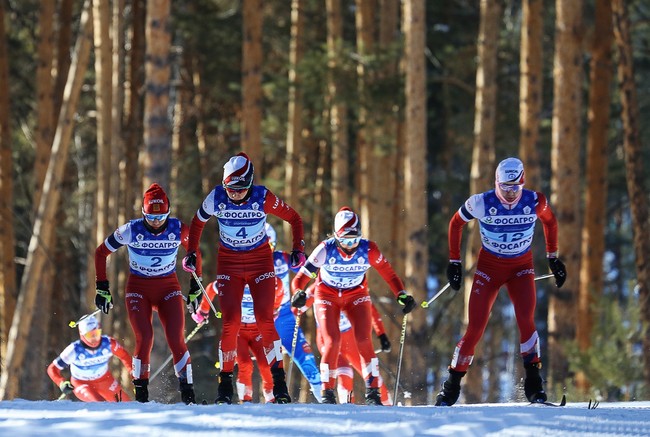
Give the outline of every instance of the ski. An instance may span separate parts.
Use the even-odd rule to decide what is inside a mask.
[[[560,403],[555,403],[546,401],[542,402],[531,402],[530,405],[542,405],[554,407],[564,407],[566,404],[566,395],[563,395],[561,400]]]

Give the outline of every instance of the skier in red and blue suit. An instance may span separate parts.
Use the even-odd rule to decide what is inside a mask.
[[[184,339],[185,316],[184,303],[191,309],[201,302],[201,291],[195,280],[191,279],[188,297],[184,299],[176,273],[177,252],[180,246],[187,248],[189,228],[178,219],[170,216],[170,202],[162,187],[154,182],[144,194],[142,211],[143,217],[128,222],[117,229],[97,248],[95,254],[96,290],[95,305],[106,314],[113,305],[106,273],[106,262],[108,256],[124,246],[128,248],[130,272],[127,281],[125,293],[126,308],[136,341],[133,359],[132,374],[136,400],[140,402],[149,402],[148,386],[150,370],[150,356],[153,345],[153,311],[157,311],[172,353],[175,373],[178,378],[181,398],[186,404],[195,403],[191,358]]]
[[[524,165],[519,159],[510,157],[500,162],[495,173],[495,189],[471,196],[454,215],[449,224],[449,263],[447,269],[447,276],[451,287],[456,290],[461,289],[462,271],[460,252],[462,231],[465,224],[473,219],[478,219],[482,242],[469,300],[469,321],[465,334],[457,344],[449,370],[449,376],[436,400],[436,406],[451,406],[459,399],[461,379],[466,373],[473,359],[475,347],[485,331],[491,310],[501,286],[505,285],[513,305],[520,336],[520,351],[526,373],[524,388],[527,399],[531,402],[545,402],[547,397],[544,391],[540,374],[541,360],[539,337],[535,324],[534,313],[536,304],[535,275],[531,247],[536,219],[540,219],[543,225],[546,243],[546,254],[550,268],[555,278],[557,287],[561,287],[566,278],[566,268],[558,257],[557,222],[545,196],[541,193],[523,188],[525,180]]]
[[[407,294],[402,281],[379,249],[375,242],[362,238],[359,216],[347,207],[343,207],[337,212],[334,222],[334,236],[320,243],[310,255],[306,263],[292,281],[293,298],[292,306],[300,308],[307,304],[307,295],[305,288],[311,279],[316,279],[314,296],[315,300],[314,310],[321,332],[323,341],[320,367],[323,386],[322,403],[337,403],[335,393],[338,361],[341,343],[341,335],[339,325],[341,311],[345,311],[352,325],[363,364],[363,374],[366,384],[366,405],[382,405],[379,386],[379,365],[371,339],[372,321],[371,299],[368,291],[366,273],[373,266],[390,287],[400,304],[404,306],[403,313],[408,313],[414,309],[416,305],[413,297]]]
[[[286,384],[282,358],[281,341],[275,328],[273,319],[275,290],[275,276],[272,253],[265,230],[266,216],[272,214],[291,224],[293,243],[290,261],[293,268],[301,266],[305,261],[302,219],[298,213],[264,186],[253,185],[254,167],[246,153],[240,153],[228,160],[224,166],[222,184],[214,188],[204,200],[194,217],[190,226],[189,252],[183,261],[184,270],[193,271],[198,265],[194,253],[198,248],[201,234],[206,222],[213,216],[217,217],[219,228],[216,283],[219,302],[222,313],[222,332],[219,350],[221,367],[216,404],[231,404],[233,395],[233,372],[237,350],[237,338],[241,321],[241,305],[245,284],[249,285],[254,307],[256,322],[263,338],[265,353],[273,375],[274,385],[273,391],[276,403],[287,403],[291,401]]]

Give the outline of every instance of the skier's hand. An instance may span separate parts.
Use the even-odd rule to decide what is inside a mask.
[[[381,346],[381,351],[387,353],[391,351],[391,344],[386,334],[385,333],[378,336]]]
[[[196,312],[191,314],[191,318],[199,325],[203,323],[207,323],[209,317],[209,313],[205,312],[204,312],[199,309]]]
[[[548,259],[549,267],[555,278],[557,288],[559,288],[563,285],[566,279],[566,268],[563,262],[559,258],[553,257]]]
[[[60,383],[59,386],[60,389],[63,394],[68,395],[74,392],[74,387],[71,383],[71,382],[67,380]]]
[[[186,298],[187,307],[189,311],[193,314],[197,313],[203,297],[203,293],[199,284],[193,276],[190,280],[190,289]],[[198,279],[201,280],[201,278]]]
[[[185,271],[190,273],[196,271],[196,265],[197,259],[196,252],[192,251],[187,253],[187,255],[183,258],[182,262],[182,266]]]
[[[462,266],[460,262],[456,261],[450,261],[447,267],[447,271],[446,272],[449,284],[450,284],[451,288],[457,291],[461,288],[462,272]]]
[[[290,265],[292,269],[296,269],[303,266],[306,262],[306,258],[305,253],[301,250],[293,250],[290,255]]]
[[[307,297],[306,292],[303,290],[298,290],[293,296],[291,300],[291,306],[297,308],[301,308],[306,305]]]
[[[397,300],[399,304],[404,306],[403,310],[401,311],[405,314],[409,313],[416,307],[416,303],[414,298],[410,295],[409,295],[405,293],[407,292],[403,291],[397,296]]]
[[[113,307],[111,294],[109,290],[109,281],[96,281],[96,289],[95,304],[97,308],[101,310],[104,314],[108,314],[109,310]]]

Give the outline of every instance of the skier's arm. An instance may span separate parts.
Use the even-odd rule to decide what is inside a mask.
[[[545,236],[547,257],[550,254],[557,258],[558,245],[557,236],[558,230],[556,218],[544,194],[537,192],[537,197],[536,212],[543,225],[544,234]]]
[[[185,224],[181,222],[181,244],[188,253],[189,251],[189,242],[190,228]],[[196,255],[196,273],[198,277],[202,277],[202,258],[200,249],[197,246]]]
[[[126,350],[114,337],[110,337],[111,350],[115,356],[119,358],[122,363],[127,369],[131,374],[132,368],[132,358],[130,354]]]
[[[401,279],[394,270],[391,265],[381,252],[375,242],[369,240],[369,245],[368,256],[369,262],[377,271],[390,287],[393,294],[397,297],[401,292],[405,292],[405,287]]]
[[[264,202],[264,211],[265,213],[274,215],[289,223],[291,225],[292,233],[292,250],[297,251],[304,251],[304,235],[303,222],[301,216],[290,206],[267,189]]]

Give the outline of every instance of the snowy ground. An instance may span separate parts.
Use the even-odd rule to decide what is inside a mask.
[[[494,404],[458,405],[448,408],[424,406],[416,407],[370,407],[355,405],[292,404],[288,405],[258,404],[219,406],[192,406],[151,403],[92,404],[67,401],[35,401],[15,400],[0,402],[0,436],[79,436],[90,437],[109,436],[113,437],[128,436],[283,436],[381,436],[396,437],[420,435],[451,436],[650,436],[650,402],[602,403],[594,410],[590,410],[585,403],[570,403],[560,408],[519,404]]]

